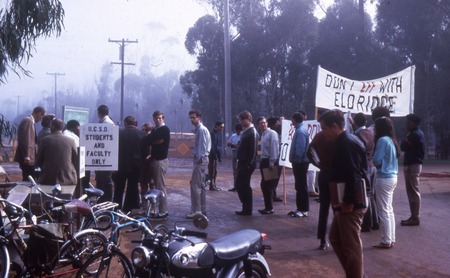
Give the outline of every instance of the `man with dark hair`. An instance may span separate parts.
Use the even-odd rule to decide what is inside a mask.
[[[233,177],[233,187],[227,191],[236,191],[236,189],[234,186],[235,180],[236,182],[237,168],[237,148],[240,142],[240,135],[242,131],[242,125],[240,124],[236,124],[235,127],[235,133],[232,134],[229,139],[227,143],[227,146],[231,148],[232,153],[232,157]]]
[[[41,173],[39,179],[40,184],[52,185],[56,184],[67,185],[77,185],[78,177],[76,169],[78,165],[78,157],[77,148],[74,141],[70,138],[61,134],[65,126],[63,121],[59,119],[54,119],[51,123],[51,134],[43,138],[39,147],[38,159],[36,164],[41,168]]]
[[[127,116],[124,120],[124,129],[120,130],[119,135],[119,148],[118,171],[115,179],[114,202],[119,204],[120,208],[122,208],[124,212],[128,212],[135,208],[139,208],[139,201],[138,181],[140,173],[139,172],[142,163],[141,156],[142,152],[141,148],[142,144],[141,143],[146,133],[137,128],[137,123],[134,116]],[[125,199],[123,195],[125,188],[126,184],[126,188]]]
[[[201,112],[197,110],[191,110],[189,113],[189,117],[195,128],[194,132],[195,134],[195,143],[193,151],[194,156],[193,161],[193,170],[190,183],[191,199],[191,212],[185,216],[189,219],[194,218],[198,214],[202,214],[206,215],[206,194],[205,190],[206,186],[206,173],[207,169],[209,152],[211,148],[211,138],[208,129],[201,123]]]
[[[248,216],[252,215],[253,204],[252,193],[252,189],[250,185],[251,180],[251,176],[256,167],[256,161],[259,136],[252,122],[252,114],[248,111],[242,111],[238,116],[240,122],[243,128],[241,135],[241,140],[237,150],[237,175],[235,185],[239,198],[242,204],[242,210],[234,212],[238,215],[243,216],[247,215]]]
[[[380,106],[376,107],[372,110],[372,120],[373,122],[377,119],[381,117],[389,117],[390,119],[390,112],[388,108]]]
[[[50,134],[51,134],[51,122],[55,117],[55,115],[51,114],[46,114],[42,119],[41,124],[42,128],[40,132],[38,133],[37,138],[37,145],[39,146],[42,139],[44,137]]]
[[[405,140],[401,142],[401,150],[405,152],[404,157],[404,169],[405,185],[409,203],[411,215],[408,219],[400,221],[402,226],[416,226],[420,225],[420,215],[421,197],[419,189],[419,178],[422,168],[425,151],[425,140],[423,132],[419,127],[421,118],[414,114],[409,114],[405,117],[407,121],[406,126],[408,133]]]
[[[276,117],[271,117],[267,119],[267,123],[269,128],[277,132],[279,142],[281,142],[281,126],[280,119]],[[276,202],[282,202],[283,200],[282,198],[278,197],[276,191],[282,171],[283,166],[278,165],[278,177],[275,184],[273,192],[273,201]],[[280,147],[279,152],[281,149],[281,144]]]
[[[211,140],[211,150],[209,154],[208,177],[209,175],[209,191],[221,191],[221,188],[217,187],[216,183],[217,173],[217,161],[221,162],[221,156],[222,146],[221,133],[224,128],[224,123],[218,120],[215,124],[214,129],[210,132]]]
[[[373,163],[373,155],[375,143],[374,130],[372,129],[366,128],[367,119],[363,113],[357,113],[353,118],[355,134],[363,143],[366,149],[366,154],[368,162],[369,170],[369,183],[366,184],[367,195],[370,201],[362,223],[362,232],[369,232],[371,229],[378,230],[379,228],[377,209],[375,200],[374,189],[375,180],[376,172],[376,168]]]
[[[258,210],[261,214],[265,215],[274,213],[273,204],[273,199],[274,189],[278,180],[276,179],[270,179],[264,175],[266,169],[276,170],[276,174],[278,174],[279,141],[277,133],[269,128],[265,117],[261,117],[257,119],[261,132],[261,151],[260,170],[262,178],[261,179],[260,186],[263,194],[264,202],[264,209]]]
[[[63,133],[64,135],[69,137],[73,139],[74,140],[77,147],[79,147],[80,126],[80,124],[77,120],[71,119],[73,120],[69,120],[66,125],[66,128]]]
[[[168,168],[168,153],[170,142],[170,129],[165,125],[164,118],[164,113],[160,111],[155,111],[152,115],[155,125],[150,134],[145,137],[144,142],[144,147],[151,148],[149,159],[150,159],[150,165],[152,177],[155,183],[155,188],[162,191],[165,195],[159,204],[159,213],[154,218],[157,220],[163,220],[168,218],[167,193],[165,182],[166,173]]]
[[[343,267],[347,277],[363,277],[364,273],[363,252],[360,234],[362,218],[366,210],[363,205],[357,200],[357,188],[363,186],[364,182],[368,183],[367,178],[367,170],[368,168],[365,148],[362,142],[354,135],[344,131],[344,117],[342,112],[338,110],[330,110],[321,115],[319,120],[324,136],[334,142],[334,149],[331,162],[329,181],[335,183],[345,183],[345,188],[343,196],[343,203],[338,206],[333,206],[334,214],[333,221],[331,225],[329,237],[331,244],[340,262]]]
[[[296,199],[296,209],[288,213],[289,216],[296,217],[307,217],[309,210],[309,203],[307,181],[307,173],[309,165],[309,160],[306,154],[309,144],[309,135],[302,123],[304,118],[304,116],[299,112],[295,112],[292,116],[291,120],[295,130],[291,144],[289,156],[289,160],[291,163],[295,181]]]
[[[23,119],[20,123],[17,129],[17,136],[18,144],[15,153],[14,157],[14,161],[19,163],[19,165],[22,171],[22,181],[28,181],[28,176],[36,177],[35,167],[36,157],[36,147],[37,139],[36,135],[35,124],[41,121],[45,115],[46,111],[43,107],[38,106],[33,109],[31,114]]]
[[[112,171],[95,171],[96,187],[104,191],[104,195],[99,198],[99,202],[113,201],[113,188]],[[109,116],[109,107],[103,104],[97,108],[97,114],[99,119],[99,123],[110,124],[114,125],[114,123]]]
[[[103,104],[97,108],[97,112],[100,124],[101,123],[102,123],[115,124],[109,116],[109,107]]]

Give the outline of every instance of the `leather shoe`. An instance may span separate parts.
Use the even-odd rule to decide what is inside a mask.
[[[210,189],[208,190],[213,191],[221,191],[222,189],[218,187],[210,187]]]
[[[237,191],[235,187],[232,188],[227,191],[233,192]]]
[[[264,215],[273,214],[274,212],[273,208],[272,210],[262,209],[263,210],[258,210],[260,214]]]
[[[391,243],[384,243],[380,242],[379,244],[373,246],[374,248],[383,249],[388,249],[393,248],[394,245]]]
[[[309,195],[309,197],[319,197],[319,193],[312,191],[308,193]]]
[[[419,226],[420,224],[420,220],[416,218],[410,218],[406,220],[402,220],[401,223],[402,226]]]
[[[329,244],[326,240],[325,242],[321,242],[321,243],[318,249],[321,250],[326,250],[329,246]]]
[[[281,202],[284,200],[282,198],[276,197],[272,200],[275,202]]]
[[[237,211],[235,211],[235,214],[241,216],[251,216],[252,214],[251,212]]]

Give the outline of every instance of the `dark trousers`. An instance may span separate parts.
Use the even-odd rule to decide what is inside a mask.
[[[242,212],[247,213],[252,213],[253,205],[252,193],[252,189],[250,185],[251,180],[251,176],[257,166],[253,164],[249,167],[246,165],[241,165],[241,163],[238,163],[238,167],[237,176],[235,184],[236,191],[237,189],[238,196],[242,204]]]
[[[366,213],[364,214],[363,221],[361,227],[362,231],[370,231],[371,227],[376,229],[379,227],[379,223],[376,203],[374,191],[375,178],[376,174],[376,167],[369,167],[370,175],[370,179],[369,184],[366,184],[366,188],[367,196],[369,201]]]
[[[296,198],[296,202],[297,210],[304,212],[309,212],[309,198],[307,186],[307,171],[310,163],[292,163],[292,168],[294,176],[295,182]]]
[[[216,187],[217,168],[217,159],[215,159],[215,156],[210,154],[209,157],[208,171],[208,175],[210,180],[210,188],[212,188]]]
[[[19,165],[22,171],[22,181],[29,181],[28,176],[32,176],[35,180],[36,178],[35,166],[34,165],[22,164],[22,163]]]
[[[119,205],[123,210],[124,212],[128,212],[135,208],[139,208],[139,192],[138,187],[139,173],[139,169],[134,169],[131,171],[118,171],[115,180],[114,198],[114,202],[119,204]],[[125,199],[123,195],[125,190],[126,185],[126,190]]]
[[[278,168],[278,177],[275,183],[274,183],[275,185],[273,191],[273,197],[274,199],[278,196],[277,195],[276,191],[278,186],[282,171],[283,167],[284,166],[277,166]]]
[[[112,201],[113,199],[113,191],[112,172],[110,171],[96,171],[95,174],[96,184],[96,188],[103,190],[104,194],[99,198],[98,203],[104,202],[107,201]]]
[[[275,189],[278,182],[278,180],[277,179],[273,180],[264,181],[263,173],[263,169],[269,167],[269,159],[264,158],[266,159],[261,159],[260,164],[260,170],[262,178],[260,184],[264,200],[265,209],[268,210],[272,210],[273,208],[273,201]],[[273,166],[276,167],[278,166]]]
[[[317,236],[321,241],[325,241],[326,239],[327,226],[331,199],[330,201],[329,182],[329,172],[326,170],[320,170],[318,177],[319,193],[320,191],[319,199],[320,203],[319,212],[318,227]]]

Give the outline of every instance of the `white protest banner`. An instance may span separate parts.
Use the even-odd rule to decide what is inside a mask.
[[[85,161],[87,170],[113,171],[118,170],[118,143],[119,139],[118,135],[119,131],[119,127],[111,124],[97,123],[90,123],[82,126],[80,132],[80,145],[85,146],[86,150],[86,157]]]
[[[375,107],[382,106],[388,108],[392,117],[398,117],[413,113],[414,97],[414,78],[415,66],[411,66],[399,72],[377,79],[365,81],[358,81],[349,79],[338,75],[324,69],[319,66],[318,71],[316,94],[316,107],[331,109],[339,109],[344,112],[358,113],[361,112],[369,116]]]
[[[295,130],[294,126],[291,125],[291,120],[283,120],[281,124],[282,124],[281,140],[280,145],[280,152],[279,165],[284,166],[290,168],[292,167],[289,161],[289,156],[290,148],[292,140]],[[310,142],[317,133],[321,131],[320,123],[317,121],[310,120],[312,121],[303,121],[303,125],[306,129],[309,135]],[[311,164],[309,170],[317,171],[318,169]]]

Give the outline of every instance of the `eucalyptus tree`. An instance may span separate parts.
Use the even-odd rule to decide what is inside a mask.
[[[428,145],[434,144],[433,129],[437,135],[437,143],[448,150],[450,134],[446,111],[450,104],[448,93],[450,86],[450,63],[448,59],[450,52],[448,47],[450,40],[449,25],[450,5],[448,1],[433,0],[421,1],[406,0],[388,1],[383,0],[379,3],[377,15],[377,36],[381,44],[397,56],[401,66],[416,65],[415,82],[415,112],[423,118],[422,125],[427,135]]]
[[[63,27],[64,10],[59,0],[10,0],[4,8],[0,8],[0,83],[4,83],[9,69],[18,74],[21,70],[26,76],[31,74],[22,66],[31,58],[36,45],[36,40],[41,37],[48,37],[54,35],[59,35]],[[0,114],[0,146],[2,146],[2,136],[10,138],[15,134],[13,125]]]
[[[219,118],[224,119],[223,105],[224,77],[223,30],[222,24],[213,16],[209,15],[205,15],[197,20],[193,27],[190,28],[186,36],[185,46],[190,55],[197,55],[197,62],[198,68],[193,71],[189,71],[180,77],[180,82],[183,89],[187,96],[192,99],[192,105],[203,112],[203,120],[212,122]]]
[[[374,38],[372,28],[373,25],[370,18],[364,11],[360,11],[361,7],[352,0],[342,0],[334,2],[336,3],[328,8],[326,15],[319,24],[319,31],[317,44],[310,56],[311,63],[315,65],[320,65],[328,70],[349,78],[362,80],[367,79],[372,79],[380,76],[385,55],[380,55],[381,50]],[[365,14],[362,18],[361,13]]]
[[[269,7],[267,19],[267,24],[265,32],[265,40],[268,44],[267,51],[263,54],[262,65],[265,72],[262,81],[265,90],[273,102],[273,115],[290,115],[294,112],[300,110],[308,110],[312,105],[309,97],[314,94],[315,89],[312,82],[315,72],[312,70],[308,55],[312,50],[315,45],[317,38],[317,19],[314,15],[315,3],[311,0],[300,1],[292,0],[285,0],[283,1],[271,1]]]
[[[18,70],[27,75],[31,74],[22,66],[31,58],[36,46],[36,40],[41,37],[48,37],[61,34],[63,26],[64,10],[59,0],[10,0],[5,8],[0,8],[0,82],[4,82],[9,69],[18,74]]]

